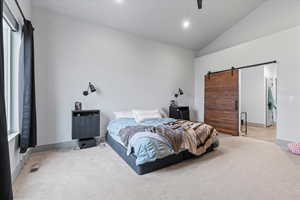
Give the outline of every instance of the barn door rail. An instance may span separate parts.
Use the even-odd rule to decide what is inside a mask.
[[[276,59],[275,61],[274,59],[273,61],[261,63],[250,65],[238,67],[236,68],[237,67],[233,67],[229,69],[218,71],[213,72],[209,71],[208,70],[207,76],[208,74],[208,78],[210,78],[210,75],[214,74],[228,71],[232,71],[233,72],[235,70],[244,69],[249,68],[256,67],[264,65],[273,64],[277,63]]]

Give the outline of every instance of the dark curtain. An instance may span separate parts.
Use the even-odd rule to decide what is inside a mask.
[[[0,0],[0,17],[1,15],[0,24],[0,199],[3,200],[12,200],[13,198],[11,180],[10,164],[9,155],[8,138],[6,115],[5,107],[4,86],[4,64],[3,41],[3,26],[2,22],[3,12],[3,0]]]
[[[37,143],[36,110],[35,84],[34,58],[34,29],[31,22],[24,18],[24,24],[22,30],[22,43],[20,59],[20,66],[23,70],[24,75],[23,77],[24,81],[23,100],[22,125],[22,130],[20,140],[21,153],[25,153],[28,148],[35,147]]]

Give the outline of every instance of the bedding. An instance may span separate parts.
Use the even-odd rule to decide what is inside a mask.
[[[108,127],[108,132],[113,139],[127,148],[127,155],[134,154],[136,157],[136,165],[141,165],[148,162],[154,161],[158,159],[166,157],[175,153],[178,153],[186,149],[191,153],[195,155],[200,155],[206,152],[208,148],[212,146],[213,143],[217,141],[216,137],[218,132],[212,127],[203,123],[186,121],[182,120],[177,120],[169,118],[165,118],[153,120],[147,120],[141,123],[137,123],[134,119],[126,118],[113,120]]]
[[[150,126],[131,126],[124,128],[120,131],[120,135],[122,143],[127,147],[130,140],[143,132],[150,132],[155,134],[159,137],[164,138],[169,143],[176,154],[183,149],[187,149],[191,153],[198,156],[204,153],[212,144],[216,140],[217,132],[213,127],[203,123],[199,122],[195,122],[183,120],[177,120],[177,121],[164,124],[156,127]]]
[[[108,132],[113,136],[114,136],[114,139],[119,138],[119,135],[120,130],[129,126],[136,126],[140,125],[149,126],[156,126],[171,122],[175,122],[177,120],[170,118],[165,118],[149,120],[140,123],[136,122],[133,118],[121,118],[117,119],[111,120],[107,128]],[[121,141],[119,139],[117,140]]]
[[[156,127],[151,127],[151,132],[154,132],[167,139],[172,145],[173,150],[177,153],[182,149],[186,149],[192,154],[198,156],[204,154],[208,149],[217,139],[217,133],[216,129],[211,126],[201,122],[195,122],[184,120],[177,120],[176,122],[172,122]]]
[[[121,118],[119,119],[115,119],[110,122],[107,128],[109,135],[117,142],[123,146],[127,148],[127,153],[129,152],[135,155],[137,159],[136,160],[136,165],[140,165],[157,160],[158,159],[166,157],[174,153],[171,147],[160,141],[150,137],[142,136],[130,144],[130,146],[128,149],[128,145],[124,145],[119,134],[121,130],[127,127],[132,127],[141,125],[153,127],[161,125],[167,123],[176,121],[175,119],[169,118],[164,118],[152,120],[148,120],[141,123],[137,123],[134,118]]]
[[[159,159],[164,158],[175,153],[174,152],[171,146],[167,145],[166,143],[149,136],[146,132],[140,132],[140,134],[136,134],[136,137],[131,139],[128,146],[126,147],[127,149],[127,156],[131,155],[132,154],[137,157],[136,158],[136,165],[140,165],[154,161],[158,160]]]

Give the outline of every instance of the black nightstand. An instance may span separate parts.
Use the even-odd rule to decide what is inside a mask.
[[[100,135],[100,111],[98,110],[83,110],[79,111],[72,111],[72,139],[78,139],[79,141],[79,146],[81,149],[96,146],[96,142],[95,137],[101,136]]]
[[[190,120],[190,116],[189,107],[187,106],[170,106],[169,109],[169,116],[170,118],[186,120]]]

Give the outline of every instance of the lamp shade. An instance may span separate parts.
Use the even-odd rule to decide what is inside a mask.
[[[93,93],[97,91],[96,90],[95,86],[91,83],[89,83],[89,87],[91,92]]]
[[[88,87],[86,91],[83,91],[83,95],[86,96],[87,96],[91,93],[92,93],[96,92],[96,88],[90,81]]]
[[[180,87],[178,93],[179,91],[179,95],[184,95],[184,93],[182,89]]]

